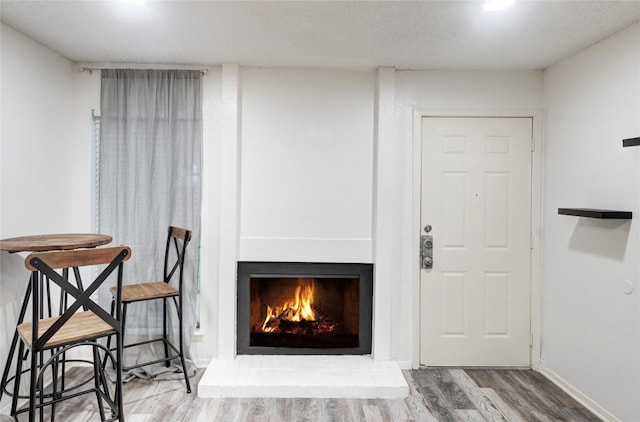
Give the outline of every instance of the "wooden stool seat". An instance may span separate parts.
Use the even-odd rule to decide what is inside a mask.
[[[129,285],[122,285],[122,302],[127,303],[154,299],[167,297],[178,296],[179,292],[177,289],[167,283],[161,281],[159,282],[152,282]],[[117,292],[117,287],[111,287],[110,290],[114,296]]]
[[[45,343],[43,349],[47,349],[59,346],[65,344],[71,344],[83,340],[97,338],[108,335],[115,334],[115,330],[107,323],[91,311],[79,312],[70,317],[68,321]],[[17,327],[20,337],[24,340],[28,347],[32,347],[32,322],[26,322],[21,324]],[[40,320],[38,326],[38,337],[42,336],[59,318],[59,316]]]

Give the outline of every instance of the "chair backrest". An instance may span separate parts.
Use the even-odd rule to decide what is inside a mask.
[[[32,336],[34,347],[41,350],[49,340],[81,307],[91,311],[117,331],[121,331],[120,322],[120,306],[117,305],[115,318],[106,310],[92,300],[91,296],[103,283],[109,276],[117,270],[118,296],[116,301],[121,302],[121,295],[123,263],[131,257],[131,249],[127,246],[34,253],[25,258],[25,267],[32,272],[31,284],[33,301],[33,329]],[[37,304],[42,296],[39,291],[40,274],[61,287],[62,292],[74,298],[57,319],[42,335],[38,336],[38,321]],[[83,289],[78,269],[82,267],[100,266],[107,265],[87,287]],[[67,278],[69,268],[73,268],[78,286],[72,285]],[[63,270],[60,274],[57,270]]]
[[[177,270],[178,274],[178,278],[179,290],[182,290],[183,274],[184,263],[187,246],[191,240],[192,234],[190,230],[172,226],[170,226],[168,232],[166,247],[165,251],[164,268],[163,278],[166,283],[170,283]]]

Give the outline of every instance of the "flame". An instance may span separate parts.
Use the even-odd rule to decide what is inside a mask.
[[[312,307],[314,297],[315,285],[313,279],[311,282],[304,285],[300,285],[296,288],[295,295],[295,303],[288,309],[288,303],[285,303],[284,310],[292,309],[291,321],[298,322],[302,320],[315,321],[315,313]]]
[[[298,283],[294,296],[291,300],[287,301],[281,306],[272,307],[268,305],[266,316],[260,331],[265,332],[272,332],[276,330],[276,327],[269,326],[270,321],[277,318],[294,322],[299,322],[303,320],[312,321],[316,321],[316,314],[313,308],[315,285],[314,280],[307,280],[299,279]]]

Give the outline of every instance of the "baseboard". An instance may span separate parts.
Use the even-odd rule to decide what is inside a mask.
[[[590,398],[564,379],[550,369],[542,365],[539,369],[540,373],[593,413],[606,422],[622,422],[612,414]]]
[[[412,361],[397,361],[397,363],[401,370],[409,370],[413,369],[413,365]]]

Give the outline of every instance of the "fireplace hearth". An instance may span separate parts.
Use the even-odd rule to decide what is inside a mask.
[[[237,285],[237,350],[237,354],[334,355],[354,354],[362,355],[371,353],[373,264],[262,262],[238,262]]]

